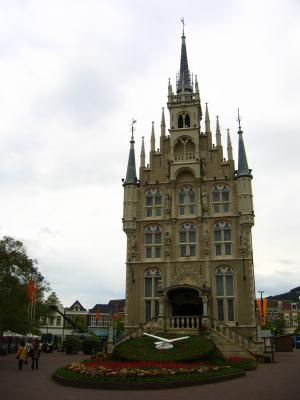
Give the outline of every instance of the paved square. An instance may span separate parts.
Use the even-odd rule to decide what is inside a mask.
[[[246,377],[229,381],[212,384],[175,389],[148,391],[115,391],[71,388],[62,386],[54,382],[51,378],[51,373],[58,367],[85,358],[81,355],[66,355],[62,353],[41,354],[40,363],[40,369],[32,371],[29,364],[19,373],[16,358],[12,355],[0,357],[0,396],[2,400],[106,400],[112,399],[121,400],[135,400],[139,399],[146,400],[160,399],[208,400],[283,400],[300,398],[300,350],[295,350],[291,353],[276,353],[277,364],[260,364],[257,370],[248,372]]]

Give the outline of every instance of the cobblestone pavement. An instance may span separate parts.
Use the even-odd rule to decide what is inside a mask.
[[[70,388],[61,385],[51,380],[51,373],[58,367],[85,358],[81,355],[66,355],[62,353],[42,354],[40,360],[40,369],[32,371],[28,364],[22,372],[18,371],[16,358],[12,355],[0,357],[0,400],[101,400],[138,400],[169,399],[175,400],[179,399],[186,400],[277,400],[300,399],[300,350],[295,350],[290,353],[276,353],[276,364],[260,364],[257,370],[247,372],[246,376],[241,378],[219,383],[195,386],[184,388],[149,391],[120,391]]]

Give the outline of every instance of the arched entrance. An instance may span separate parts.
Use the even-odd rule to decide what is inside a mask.
[[[195,289],[183,287],[184,288],[175,288],[168,293],[169,305],[170,305],[171,323],[173,328],[199,328],[201,325],[201,318],[203,314],[203,303],[201,297],[199,297],[199,292]]]

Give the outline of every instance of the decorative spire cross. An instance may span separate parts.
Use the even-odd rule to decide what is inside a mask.
[[[181,18],[181,21],[183,25],[183,31],[182,36],[184,36],[184,29],[185,25],[184,18]]]
[[[131,133],[132,131],[131,141],[135,140],[134,139],[134,130],[135,132],[134,123],[135,125],[137,121],[132,118],[132,123],[130,124],[131,126]]]
[[[241,131],[241,119],[239,111],[239,107],[238,110],[238,116],[237,120],[239,125],[239,131]]]

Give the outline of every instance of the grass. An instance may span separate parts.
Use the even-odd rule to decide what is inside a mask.
[[[129,340],[120,344],[113,353],[112,358],[116,360],[125,361],[170,361],[177,362],[210,361],[216,357],[221,359],[221,355],[217,353],[216,347],[213,342],[201,336],[193,336],[188,339],[176,342],[172,349],[162,350],[155,349],[154,339],[144,336]]]

